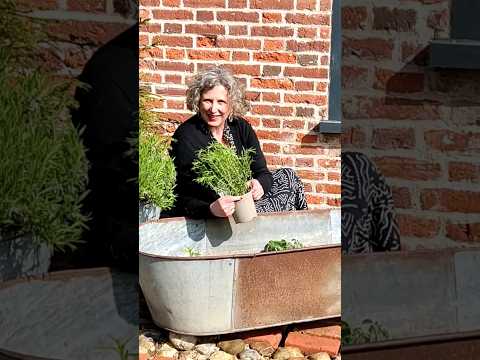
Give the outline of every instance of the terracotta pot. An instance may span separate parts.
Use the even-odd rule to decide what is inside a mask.
[[[248,194],[243,195],[241,199],[235,203],[235,210],[233,214],[233,217],[236,223],[243,223],[248,222],[254,219],[257,215],[257,214],[253,198],[251,192],[246,193]]]

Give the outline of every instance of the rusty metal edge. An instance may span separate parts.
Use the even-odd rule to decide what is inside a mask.
[[[424,336],[400,339],[366,344],[342,346],[341,353],[344,354],[351,354],[355,353],[379,351],[387,349],[393,349],[421,345],[450,342],[461,340],[476,339],[480,339],[480,330],[473,331],[454,333]]]
[[[302,323],[308,323],[321,320],[340,319],[340,314],[323,317],[314,318],[306,320],[305,319],[294,321],[283,322],[279,323],[271,324],[264,326],[250,327],[246,328],[232,329],[221,331],[217,331],[214,333],[209,332],[207,333],[193,333],[179,332],[178,330],[162,327],[163,329],[174,332],[186,335],[199,336],[206,336],[226,334],[230,334],[243,332],[255,330],[272,328],[276,327],[297,324]],[[160,326],[152,319],[156,326]]]
[[[298,249],[285,250],[281,251],[263,252],[256,253],[250,254],[241,254],[219,255],[198,256],[188,257],[169,256],[161,255],[155,255],[139,251],[139,255],[145,256],[151,258],[178,261],[212,260],[224,259],[245,258],[253,258],[263,256],[272,256],[272,255],[306,251],[322,249],[336,248],[340,248],[342,246],[339,244],[329,244],[327,245],[312,246]]]

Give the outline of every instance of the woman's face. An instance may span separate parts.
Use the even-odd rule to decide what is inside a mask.
[[[210,127],[216,127],[223,126],[231,111],[230,102],[228,98],[228,92],[222,85],[218,85],[213,88],[205,91],[201,94],[199,106],[199,111],[202,118],[207,124]]]

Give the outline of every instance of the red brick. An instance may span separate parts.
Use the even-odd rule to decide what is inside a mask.
[[[300,129],[304,129],[305,127],[305,121],[299,120],[284,120],[283,125],[284,128]]]
[[[318,159],[317,162],[318,166],[322,168],[333,168],[338,169],[340,166],[340,160],[328,159]]]
[[[280,141],[287,141],[292,140],[294,134],[289,132],[278,131],[266,130],[257,130],[256,133],[259,139],[273,140]]]
[[[435,11],[431,13],[428,17],[427,22],[428,27],[436,31],[444,31],[448,30],[449,24],[449,11],[446,9],[444,9],[440,11]]]
[[[254,76],[259,76],[260,74],[260,66],[256,65],[238,65],[226,64],[225,67],[232,71],[235,75],[242,74]]]
[[[316,6],[317,2],[316,0],[297,0],[297,10],[316,10]]]
[[[317,184],[316,189],[316,191],[320,193],[323,192],[333,194],[341,194],[341,185],[331,184]]]
[[[206,47],[210,48],[212,47],[216,47],[216,39],[211,37],[199,37],[196,43],[197,47]],[[224,47],[223,45],[222,47]]]
[[[162,0],[162,5],[166,7],[173,7],[178,8],[180,5],[180,0]],[[142,1],[143,3],[143,0]]]
[[[208,22],[209,21],[213,21],[214,17],[214,12],[212,11],[197,11],[196,14],[196,20],[199,21],[204,21]]]
[[[352,7],[350,6],[342,6],[342,29],[348,29],[357,30],[364,29],[366,25],[367,15],[367,10],[365,6]]]
[[[318,78],[327,79],[328,77],[328,69],[318,68],[314,68],[294,67],[286,67],[284,71],[284,75],[287,76],[301,77],[308,78]]]
[[[311,170],[298,170],[297,173],[298,176],[303,179],[313,180],[317,181],[321,179],[321,173]]]
[[[307,204],[311,205],[312,204],[318,205],[325,204],[325,199],[323,196],[308,194],[306,194]]]
[[[69,0],[67,3],[67,9],[70,10],[74,11],[95,12],[104,12],[106,9],[105,4],[105,0],[85,0],[81,1],[73,0]]]
[[[251,28],[251,35],[254,36],[278,37],[289,37],[293,36],[294,31],[292,28],[288,27],[276,27],[260,26],[256,26]]]
[[[89,21],[66,20],[58,21],[55,20],[48,23],[45,29],[47,34],[51,40],[58,40],[81,45],[86,44],[100,45],[107,42],[127,29],[127,25],[116,23],[108,23]]]
[[[251,0],[250,7],[250,8],[255,9],[264,9],[268,10],[277,9],[283,9],[288,10],[293,9],[293,4],[294,4],[293,0]]]
[[[272,13],[268,13],[266,12],[262,14],[262,22],[265,23],[278,23],[282,22],[282,14]]]
[[[448,166],[449,181],[465,181],[469,182],[476,183],[480,182],[480,166],[475,164],[464,162],[450,162]]]
[[[154,36],[152,43],[156,45],[162,46],[181,47],[186,48],[190,48],[192,47],[193,41],[191,37],[175,36],[164,36],[160,35],[158,36]]]
[[[266,93],[262,93],[262,101],[269,102],[274,102],[279,103],[280,101],[280,94],[276,93],[264,92]]]
[[[354,145],[355,147],[359,148],[364,146],[366,141],[366,135],[365,133],[362,129],[358,128],[344,128],[341,135],[341,140],[342,146]]]
[[[217,12],[217,20],[220,21],[225,21],[246,22],[258,22],[259,18],[259,14],[256,12],[251,12],[231,11],[221,11]]]
[[[426,144],[430,147],[436,150],[443,151],[459,151],[464,152],[473,149],[478,150],[479,148],[478,143],[480,139],[480,133],[464,133],[456,132],[448,130],[433,130],[429,131],[426,131],[424,136]]]
[[[312,117],[314,114],[314,109],[312,108],[297,107],[296,110],[296,114],[294,114],[298,117]]]
[[[194,24],[187,24],[185,27],[185,33],[189,33],[203,35],[224,35],[225,33],[225,27],[222,25],[214,25]]]
[[[356,58],[360,58],[363,60],[369,60],[392,59],[394,45],[392,40],[387,40],[378,38],[356,39],[345,37],[342,40],[343,50],[343,56],[346,58],[352,57]]]
[[[293,159],[290,157],[281,156],[265,155],[265,158],[269,166],[291,167],[293,166]]]
[[[390,93],[392,92],[399,93],[411,93],[420,92],[424,91],[425,77],[423,73],[397,73],[393,71],[384,69],[376,69],[375,74],[375,81],[373,86],[377,89],[386,90]]]
[[[141,0],[141,4],[144,6],[160,6],[162,5],[161,0]]]
[[[228,3],[228,7],[231,8],[238,8],[243,9],[247,7],[247,1],[245,0],[229,0]]]
[[[168,34],[173,33],[179,34],[182,33],[182,25],[180,24],[173,24],[165,23],[164,26],[164,33]]]
[[[321,14],[305,15],[307,14],[287,14],[285,19],[287,23],[301,24],[306,25],[326,25],[324,26],[330,25],[330,16]]]
[[[382,172],[383,176],[415,181],[421,181],[434,180],[440,178],[442,175],[442,170],[440,164],[427,161],[418,160],[413,158],[398,157],[390,156],[385,156],[383,157],[379,157],[372,159]]]
[[[252,49],[257,50],[261,48],[261,41],[259,40],[246,39],[241,38],[231,39],[224,39],[220,38],[216,40],[216,45],[221,48],[233,48],[248,49]]]
[[[427,219],[415,216],[402,214],[396,216],[397,222],[399,226],[401,235],[403,236],[423,238],[432,238],[438,235],[440,227],[440,222],[435,219]]]
[[[183,1],[185,7],[200,8],[224,8],[225,6],[225,0],[183,0]]]
[[[332,7],[332,0],[320,0],[320,11],[331,11]]]
[[[301,52],[314,51],[319,52],[328,53],[330,49],[330,41],[307,41],[299,40],[301,41],[293,40],[288,40],[287,43],[287,50],[295,52]]]
[[[183,49],[167,49],[165,53],[166,53],[166,57],[167,59],[176,60],[183,60],[185,56],[185,53]]]
[[[340,339],[333,339],[328,337],[318,336],[307,334],[303,334],[300,332],[290,332],[287,337],[285,342],[285,346],[292,346],[297,347],[306,355],[310,355],[316,353],[322,352],[326,352],[332,356],[337,356],[340,346]]]
[[[314,163],[313,158],[296,158],[295,161],[295,167],[313,167],[314,165]]]
[[[265,141],[262,145],[262,148],[263,152],[270,153],[279,153],[280,149],[280,145],[272,143],[265,143]]]
[[[281,40],[264,40],[264,44],[263,49],[268,51],[283,50],[284,50],[285,46],[285,41]]]
[[[476,213],[480,212],[480,192],[466,191],[446,189],[426,189],[421,192],[420,198],[422,206],[422,209],[445,212]]]
[[[315,146],[293,145],[288,145],[283,148],[283,152],[286,154],[303,155],[325,155],[327,151],[323,148],[319,146]]]
[[[252,107],[251,111],[253,114],[266,115],[286,116],[290,116],[293,112],[293,108],[289,107],[285,107],[269,105],[256,105]]]
[[[250,56],[248,52],[235,51],[232,55],[232,60],[235,61],[248,61],[250,60]]]
[[[297,60],[296,55],[290,53],[268,52],[256,52],[258,53],[254,53],[254,60],[262,62],[288,63],[296,63]]]
[[[392,186],[392,194],[394,202],[394,204],[396,208],[411,208],[412,206],[412,201],[411,194],[409,189],[405,187],[398,187]]]
[[[240,26],[233,25],[229,25],[229,35],[248,35],[248,30],[247,26],[239,25]]]
[[[307,135],[300,133],[299,132],[296,136],[296,141],[301,143],[304,144],[314,144],[319,142],[319,138],[318,135],[308,134]]]
[[[301,103],[319,105],[326,105],[326,98],[325,96],[317,95],[311,95],[303,94],[301,95],[285,94],[285,101],[286,103],[290,102],[295,103]]]
[[[152,10],[153,16],[155,19],[170,20],[192,20],[193,18],[193,14],[191,11],[183,10],[167,10],[163,9],[161,10]]]
[[[297,30],[298,36],[300,38],[316,38],[317,36],[317,29],[315,28],[298,28],[298,32]]]
[[[330,181],[341,181],[341,174],[337,172],[328,172],[327,176],[327,180]]]
[[[311,66],[318,65],[318,56],[316,55],[308,55],[302,54],[304,55],[298,55],[298,64],[302,66]]]
[[[200,60],[229,60],[230,58],[230,52],[226,51],[220,51],[198,50],[188,50],[187,53],[189,59]]]
[[[293,83],[291,80],[287,79],[269,79],[255,78],[251,80],[251,87],[256,88],[277,89],[293,89]]]
[[[248,344],[251,344],[255,342],[264,342],[269,344],[275,351],[278,347],[282,338],[282,334],[281,331],[274,329],[276,330],[265,331],[249,332],[244,335],[239,336]]]
[[[262,126],[266,128],[274,128],[279,129],[280,127],[280,120],[276,119],[267,119],[263,118],[261,121]]]
[[[392,9],[385,7],[374,7],[373,10],[374,19],[373,20],[373,28],[376,30],[397,31],[400,32],[414,32],[415,26],[417,19],[416,15],[416,11],[412,9],[398,9],[396,8]]]
[[[345,119],[380,119],[403,120],[436,120],[440,118],[440,108],[438,104],[425,103],[421,100],[394,98],[372,98],[352,95],[349,99],[344,102],[343,110]]]
[[[314,88],[314,83],[310,81],[296,81],[295,84],[295,90],[300,91],[312,91]]]
[[[170,75],[166,74],[165,77],[165,82],[169,83],[180,84],[181,84],[181,80],[182,80],[181,76],[177,75]]]
[[[319,321],[320,322],[314,322],[295,326],[295,330],[302,333],[318,336],[322,336],[331,338],[336,339],[341,339],[341,326],[336,323],[329,323],[323,324]]]
[[[15,3],[16,10],[21,11],[46,10],[53,10],[57,9],[57,0],[17,0]]]
[[[327,205],[334,207],[340,207],[341,205],[341,198],[327,198]]]
[[[453,223],[448,222],[446,226],[447,237],[453,240],[463,242],[468,242],[472,243],[473,242],[477,243],[480,242],[480,223],[467,223],[463,224]]]
[[[396,128],[394,129],[374,129],[372,143],[373,141],[372,147],[376,149],[410,149],[414,148],[416,144],[415,139],[415,134],[414,129],[408,128]]]

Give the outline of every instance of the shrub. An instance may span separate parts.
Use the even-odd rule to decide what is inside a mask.
[[[197,158],[193,163],[193,169],[197,174],[196,182],[212,189],[220,196],[239,196],[243,195],[249,191],[247,183],[252,177],[252,172],[250,167],[252,162],[252,156],[254,153],[254,149],[245,150],[239,157],[236,153],[234,149],[225,146],[217,142],[214,142],[206,148],[199,151]]]
[[[87,219],[81,212],[81,202],[84,198],[87,179],[87,160],[78,133],[71,122],[68,109],[75,104],[69,90],[70,84],[63,81],[54,82],[50,76],[37,71],[17,71],[12,68],[9,56],[6,52],[0,51],[0,81],[4,86],[0,87],[0,158],[0,192],[2,196],[0,211],[0,231],[3,237],[15,236],[31,233],[36,240],[44,241],[56,248],[74,247],[79,241]]]
[[[167,210],[173,207],[175,201],[174,186],[175,188],[176,173],[173,161],[168,154],[169,143],[168,139],[144,131],[140,131],[139,146],[139,197],[141,201],[150,202],[162,209]]]

